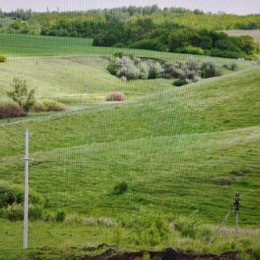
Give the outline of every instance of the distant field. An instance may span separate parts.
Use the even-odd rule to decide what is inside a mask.
[[[121,52],[132,53],[138,56],[148,57],[153,58],[173,60],[185,60],[193,58],[197,60],[210,60],[219,63],[224,63],[232,59],[227,59],[214,57],[210,57],[201,55],[195,55],[175,53],[153,51],[147,50],[142,50],[118,48],[104,47],[98,47],[92,46],[92,39],[80,38],[59,37],[41,36],[22,35],[14,34],[0,34],[0,53],[6,54],[10,56],[73,56],[77,55],[84,56],[106,56],[111,55],[116,52]]]
[[[256,39],[256,41],[260,43],[260,30],[229,30],[231,31],[226,31],[227,34],[231,36],[240,36],[247,35],[251,36]]]
[[[85,54],[89,53],[87,47],[92,46],[92,39],[71,38],[49,37],[45,37],[28,35],[8,34],[0,34],[0,53],[5,53],[10,55],[19,56],[34,56],[59,55],[57,54],[63,55],[67,53],[76,54]]]

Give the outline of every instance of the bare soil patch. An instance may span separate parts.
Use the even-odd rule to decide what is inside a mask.
[[[199,254],[201,253],[195,253],[181,252],[171,248],[167,248],[163,250],[159,251],[145,251],[145,250],[133,252],[122,252],[117,249],[117,247],[104,244],[102,244],[97,247],[85,247],[79,248],[73,247],[67,252],[57,252],[57,259],[61,259],[58,257],[62,257],[63,260],[137,260],[142,259],[149,254],[150,259],[171,260],[231,260],[236,259],[237,252],[226,252],[219,255],[208,253]],[[41,260],[48,252],[53,250],[47,247],[43,247],[35,254],[33,253],[29,254],[29,259],[34,260]],[[99,253],[94,254],[98,251]],[[55,257],[51,259],[56,259]],[[54,256],[52,253],[52,257]]]

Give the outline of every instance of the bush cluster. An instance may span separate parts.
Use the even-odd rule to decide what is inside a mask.
[[[53,100],[46,99],[36,103],[31,110],[33,112],[52,112],[50,111],[59,112],[64,112],[68,110],[64,104]]]
[[[135,57],[132,55],[126,55],[121,53],[117,53],[111,60],[107,68],[110,73],[120,78],[129,80],[134,79],[153,79],[158,78],[175,79],[174,85],[180,86],[194,82],[198,81],[202,78],[206,78],[213,77],[221,75],[220,71],[218,71],[215,64],[209,61],[205,61],[201,63],[194,60],[189,60],[185,62],[176,62],[174,63],[161,61],[157,61],[149,59],[143,59]]]
[[[112,24],[105,29],[101,34],[95,35],[93,44],[97,46],[132,47],[132,48],[174,52],[185,53],[200,55],[205,55],[233,58],[240,58],[255,59],[254,54],[257,52],[258,46],[257,42],[250,36],[243,36],[233,37],[221,32],[210,30],[189,28],[182,26],[179,24],[170,23],[155,24],[151,18],[142,18],[128,24],[120,23]]]
[[[22,188],[18,186],[12,186],[4,182],[0,182],[0,208],[4,217],[12,221],[16,221],[24,219],[23,218],[23,211],[24,193]],[[45,202],[43,198],[38,194],[33,191],[30,192],[29,203],[29,218],[32,220],[41,219],[43,210],[44,202]]]
[[[116,77],[129,80],[134,79],[154,79],[160,77],[161,74],[163,70],[161,65],[159,62],[155,62],[150,60],[143,60],[140,58],[127,55],[125,55],[121,57],[116,57],[110,60],[110,62],[107,68],[109,72],[113,75],[118,76]]]
[[[9,103],[3,103],[5,104],[0,104],[0,119],[7,118],[24,117],[28,114],[27,113],[21,106],[15,104]]]
[[[130,227],[132,231],[133,229],[133,233],[130,237],[130,239],[134,244],[138,245],[155,246],[161,243],[167,242],[169,234],[168,221],[160,216],[161,215],[149,215],[149,221],[147,221],[147,218],[143,218],[140,214],[140,217],[136,217],[131,220],[127,225],[127,227]]]
[[[28,90],[26,80],[22,80],[18,78],[13,78],[13,84],[14,90],[6,93],[12,99],[14,103],[0,104],[0,119],[5,118],[20,117],[25,116],[30,112],[46,112],[57,111],[55,112],[64,111],[68,111],[65,105],[59,102],[52,100],[46,99],[36,103],[35,94],[35,90]]]
[[[209,241],[212,236],[212,231],[207,228],[202,226],[200,221],[196,214],[192,214],[188,217],[179,216],[175,221],[175,229],[180,232],[183,237],[188,237],[194,239],[202,239],[206,241]]]
[[[19,221],[23,220],[24,216],[24,206],[21,204],[15,204],[17,203],[10,205],[3,209],[3,216],[11,221]],[[29,204],[28,212],[28,216],[30,220],[38,220],[42,218],[43,212],[43,208],[39,205]]]

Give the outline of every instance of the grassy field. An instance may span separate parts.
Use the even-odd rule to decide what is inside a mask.
[[[71,56],[75,55],[79,56],[109,56],[119,51],[120,52],[131,53],[137,55],[137,56],[154,58],[170,60],[186,60],[192,58],[199,60],[211,60],[220,63],[228,62],[234,60],[221,58],[202,56],[204,55],[195,55],[176,53],[162,52],[146,50],[142,50],[119,48],[114,48],[100,47],[92,46],[92,39],[82,38],[57,37],[39,36],[0,33],[0,53],[6,54],[10,56],[54,56]]]
[[[53,97],[66,102],[74,109],[66,113],[51,113],[37,116],[33,114],[24,119],[0,120],[0,180],[23,188],[23,163],[20,159],[24,152],[24,133],[27,126],[32,134],[30,141],[30,188],[48,201],[44,214],[51,217],[47,221],[30,221],[30,249],[48,246],[60,251],[70,247],[95,246],[102,243],[117,244],[123,249],[150,248],[149,241],[134,242],[138,223],[149,223],[154,218],[162,218],[167,225],[178,223],[178,218],[198,219],[199,226],[207,227],[211,232],[223,218],[233,201],[234,192],[241,192],[242,206],[240,216],[241,233],[238,239],[231,231],[234,224],[234,216],[228,220],[228,232],[220,234],[210,247],[203,236],[196,237],[184,236],[177,229],[168,231],[168,239],[157,244],[155,248],[173,247],[190,251],[213,252],[217,253],[229,250],[257,250],[260,238],[259,179],[260,127],[259,123],[260,99],[259,85],[260,79],[260,67],[247,62],[239,62],[239,71],[226,74],[222,77],[209,79],[180,88],[174,88],[168,80],[137,81],[123,82],[109,75],[105,69],[108,59],[98,56],[98,49],[89,46],[84,54],[91,53],[95,56],[75,57],[78,50],[66,51],[66,57],[11,57],[6,63],[0,64],[0,94],[2,100],[6,99],[6,90],[10,88],[10,82],[15,75],[28,79],[29,86],[36,87],[39,97]],[[0,259],[21,259],[25,253],[21,250],[22,242],[22,222],[12,222],[2,218],[0,224]],[[128,102],[115,104],[103,102],[106,93],[113,90],[123,90],[130,98]],[[148,55],[170,59],[186,59],[191,57],[180,55],[132,50],[142,55]],[[123,181],[127,183],[129,188],[126,193],[119,195],[113,193],[114,186]],[[52,219],[59,210],[66,211],[67,217],[64,223],[57,223]],[[29,46],[27,53],[19,49],[13,52],[7,43],[4,48],[9,55],[30,55]],[[39,48],[33,55],[47,55],[44,49]],[[65,54],[57,50],[49,50],[48,55]],[[100,56],[111,54],[113,49],[104,49]],[[214,59],[219,66],[231,60]],[[43,42],[46,38],[33,37]],[[51,259],[51,256],[43,257],[39,259]],[[0,43],[4,36],[0,34]],[[61,42],[67,39],[58,38]],[[26,36],[12,36],[22,38]]]
[[[198,61],[205,60],[209,60],[217,64],[218,67],[224,74],[231,73],[223,68],[223,64],[228,64],[237,63],[239,71],[252,67],[252,62],[192,55],[136,50],[92,47],[90,39],[86,39],[58,37],[48,37],[21,35],[0,34],[0,53],[4,53],[9,56],[8,61],[0,64],[1,75],[0,80],[0,101],[7,100],[6,92],[12,88],[11,84],[14,77],[18,77],[27,80],[28,86],[36,90],[36,95],[40,98],[53,98],[65,103],[73,110],[95,104],[104,105],[104,101],[107,94],[112,91],[122,91],[131,100],[141,97],[145,95],[152,94],[172,88],[172,80],[165,80],[161,79],[145,81],[142,80],[125,82],[117,78],[110,75],[106,70],[108,63],[108,57],[117,51],[122,51],[134,53],[139,56],[155,58],[174,61],[193,59]]]
[[[11,84],[14,77],[18,77],[27,80],[28,86],[35,89],[36,93],[39,98],[54,98],[73,106],[76,104],[81,107],[85,104],[96,102],[103,103],[107,94],[112,91],[123,91],[127,97],[131,99],[145,95],[150,94],[167,89],[172,86],[172,80],[160,80],[141,81],[143,80],[125,82],[111,75],[106,69],[108,62],[108,58],[94,57],[75,57],[22,57],[11,58],[5,63],[0,64],[1,75],[0,82],[0,100],[7,100],[6,92],[12,88]]]

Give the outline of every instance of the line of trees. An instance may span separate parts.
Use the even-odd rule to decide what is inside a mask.
[[[10,19],[14,22],[9,27],[4,29],[5,32],[14,33],[40,34],[45,35],[84,37],[88,37],[100,33],[99,26],[102,30],[106,30],[106,27],[113,23],[126,24],[130,25],[143,18],[151,19],[154,23],[159,25],[167,23],[172,24],[172,20],[179,25],[186,26],[197,30],[200,29],[223,30],[232,29],[260,29],[260,15],[251,15],[241,16],[221,13],[219,14],[204,13],[203,11],[197,9],[193,11],[182,8],[167,8],[161,9],[154,4],[153,6],[141,7],[132,6],[119,8],[99,10],[92,10],[84,12],[54,12],[36,13],[31,10],[26,10],[20,9],[8,13],[0,11],[0,17]]]
[[[254,54],[258,48],[258,44],[250,36],[232,37],[224,33],[219,32],[220,28],[242,28],[247,29],[256,28],[260,28],[260,15],[239,16],[223,14],[216,15],[206,14],[198,10],[191,11],[186,9],[180,8],[161,9],[157,6],[143,7],[137,7],[131,6],[129,7],[117,8],[109,10],[95,10],[84,12],[58,13],[59,12],[37,14],[30,11],[18,10],[7,15],[15,19],[8,28],[1,30],[10,33],[37,34],[51,36],[82,37],[94,38],[93,44],[96,46],[104,46],[125,47],[154,50],[217,56],[233,58],[247,58],[252,59]],[[0,15],[6,15],[6,14],[0,11]]]
[[[210,30],[196,30],[175,24],[166,23],[159,25],[154,24],[151,18],[143,18],[135,21],[135,23],[127,24],[120,23],[110,24],[109,28],[94,37],[93,44],[97,46],[131,47],[132,48],[174,52],[196,54],[201,55],[205,54],[208,55],[232,58],[253,58],[258,49],[258,45],[252,37],[248,36],[232,37],[222,32],[217,32]]]

